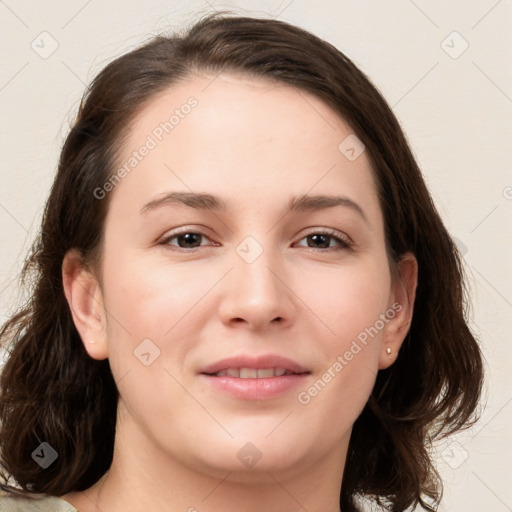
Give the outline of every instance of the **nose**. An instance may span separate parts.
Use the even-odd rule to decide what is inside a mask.
[[[296,314],[296,304],[294,300],[295,295],[287,283],[288,280],[281,259],[272,256],[272,251],[267,249],[254,261],[250,262],[246,261],[237,254],[234,255],[233,264],[233,269],[226,277],[223,283],[223,290],[219,313],[223,323],[231,327],[246,328],[255,331],[273,327],[284,327],[292,324]]]

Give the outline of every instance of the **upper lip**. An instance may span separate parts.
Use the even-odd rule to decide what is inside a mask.
[[[296,374],[309,373],[307,369],[296,362],[288,358],[272,354],[268,354],[257,356],[241,355],[223,359],[208,365],[202,368],[199,373],[208,374],[214,374],[220,371],[232,368],[251,368],[255,369],[276,368],[282,368]]]

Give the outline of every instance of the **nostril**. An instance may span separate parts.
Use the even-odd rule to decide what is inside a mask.
[[[237,317],[235,318],[234,318],[231,320],[235,323],[243,323],[248,321],[243,318]],[[276,317],[270,322],[273,323],[279,323],[283,321],[283,318],[281,317]]]

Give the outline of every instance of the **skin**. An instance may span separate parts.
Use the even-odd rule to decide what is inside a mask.
[[[87,353],[94,359],[108,358],[120,393],[113,465],[100,481],[87,490],[62,496],[82,512],[159,510],[172,511],[339,511],[339,496],[351,428],[370,395],[378,371],[393,364],[410,324],[417,277],[417,261],[408,253],[398,266],[399,279],[392,279],[386,254],[383,218],[369,161],[365,153],[350,162],[337,148],[353,130],[318,98],[288,86],[234,74],[196,76],[159,94],[137,115],[119,160],[121,166],[163,120],[193,96],[199,103],[110,193],[101,264],[95,270],[85,266],[75,251],[68,252],[63,265],[65,293]],[[303,385],[269,400],[240,400],[217,391],[197,375],[200,368],[231,355],[270,353],[288,357],[309,369]],[[397,302],[402,309],[305,405],[296,396],[320,379],[364,329],[371,326]],[[224,199],[226,211],[202,210],[170,203],[140,213],[143,206],[171,191],[211,193]],[[343,195],[361,207],[364,217],[354,207],[338,206],[311,211],[285,213],[291,197],[305,195]],[[133,352],[147,338],[159,348],[161,355],[146,367]],[[250,235],[263,250],[253,262],[246,262],[236,248]],[[259,462],[248,468],[236,454],[250,441],[262,455]],[[168,239],[179,227],[205,236],[195,238],[195,248],[180,248],[184,237]],[[328,229],[352,245],[348,249],[334,239],[310,237]],[[257,245],[244,247],[255,255]]]

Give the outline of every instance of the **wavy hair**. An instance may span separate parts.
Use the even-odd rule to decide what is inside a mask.
[[[61,268],[65,252],[76,248],[87,261],[98,261],[109,197],[99,201],[93,192],[113,175],[120,146],[134,117],[156,94],[196,73],[236,72],[275,81],[315,95],[338,113],[365,145],[377,186],[385,223],[386,242],[391,269],[408,250],[417,257],[419,271],[414,313],[410,329],[396,362],[390,368],[379,372],[371,397],[353,427],[339,501],[344,512],[356,511],[359,497],[367,497],[388,511],[401,511],[417,505],[432,512],[440,501],[442,486],[428,450],[431,441],[466,427],[475,421],[483,379],[482,358],[479,346],[467,323],[467,296],[460,256],[437,211],[403,133],[390,107],[365,75],[341,51],[306,31],[281,21],[233,16],[225,13],[204,17],[183,34],[156,36],[142,46],[114,60],[99,73],[85,93],[75,121],[63,145],[58,169],[45,210],[40,233],[22,273],[33,285],[29,301],[0,331],[0,342],[10,352],[0,379],[0,462],[5,488],[28,493],[44,493],[59,496],[91,487],[108,469],[112,461],[118,393],[107,359],[100,362],[88,357],[75,327],[63,291]],[[44,440],[58,451],[58,462],[43,470],[32,460],[31,453]],[[6,486],[13,478],[17,486]]]

